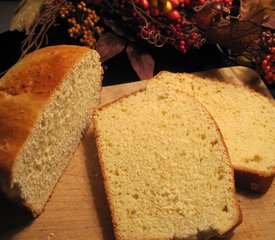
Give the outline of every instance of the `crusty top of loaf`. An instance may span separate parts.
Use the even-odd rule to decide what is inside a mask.
[[[29,54],[14,66],[4,75],[0,81],[0,181],[3,174],[8,178],[16,158],[30,133],[32,128],[46,105],[50,100],[52,94],[61,84],[66,77],[71,71],[74,65],[78,63],[82,56],[91,52],[89,48],[77,46],[61,45],[57,46],[46,47]]]
[[[0,83],[0,91],[5,92],[11,95],[17,95],[27,93],[35,95],[39,98],[48,98],[51,94],[62,81],[71,69],[79,60],[84,54],[90,52],[90,49],[85,47],[65,45],[46,47],[31,53],[16,64],[4,75]]]

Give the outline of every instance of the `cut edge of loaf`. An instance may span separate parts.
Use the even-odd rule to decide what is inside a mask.
[[[227,164],[230,168],[230,174],[232,178],[232,192],[231,190],[232,197],[237,213],[231,225],[226,228],[218,230],[210,229],[204,232],[198,232],[197,237],[203,237],[203,239],[208,239],[212,237],[225,237],[233,231],[236,227],[242,223],[243,217],[241,209],[237,199],[235,188],[234,179],[234,170],[230,160],[229,154],[220,130],[216,122],[212,116],[207,110],[202,103],[187,93],[176,89],[169,89],[183,94],[184,94],[193,99],[205,112],[211,119],[215,125],[217,132],[220,137],[222,144],[224,148],[224,154],[226,154],[228,158]],[[112,218],[112,222],[116,239],[120,240],[117,229],[118,224],[114,212],[114,207],[111,198],[111,192],[109,184],[108,184],[106,168],[103,158],[102,153],[102,146],[99,140],[100,134],[98,129],[96,117],[98,114],[98,112],[113,105],[113,104],[118,103],[129,97],[142,93],[147,91],[146,86],[145,89],[141,89],[131,93],[123,95],[119,98],[98,107],[94,114],[93,119],[94,133],[96,141],[96,144],[98,152],[98,158],[101,168],[102,175],[103,177],[104,187],[111,214]],[[146,240],[157,240],[155,239],[164,240],[174,240],[175,236],[171,238],[139,238]],[[175,238],[178,239],[183,239],[181,238]]]
[[[1,187],[6,196],[18,204],[30,210],[34,217],[40,215],[49,199],[52,195],[56,186],[63,174],[76,148],[79,144],[83,135],[90,126],[92,118],[92,112],[99,103],[102,85],[102,77],[103,71],[99,59],[99,54],[92,50],[88,50],[84,52],[74,66],[70,67],[64,78],[47,101],[46,106],[42,109],[34,123],[34,127],[29,133],[26,141],[21,148],[14,162],[9,176],[9,180]],[[54,123],[54,118],[59,121]],[[27,159],[33,159],[32,163]],[[47,139],[42,137],[47,135]],[[41,150],[41,146],[46,148]]]
[[[260,169],[255,169],[247,168],[243,166],[237,166],[233,163],[235,175],[236,186],[244,189],[248,189],[258,193],[264,193],[268,190],[272,183],[275,177],[275,168],[267,172]],[[244,91],[248,92],[248,93],[266,100],[275,108],[275,101],[259,92],[255,91],[254,89],[239,85],[235,83],[221,81],[217,78],[205,77],[199,76],[194,73],[175,73],[167,71],[161,71],[152,78],[146,81],[159,81],[163,80],[158,78],[164,78],[166,75],[173,76],[179,75],[182,77],[193,77],[201,79],[204,81],[210,81],[215,84],[222,85],[234,86],[233,87],[242,89]],[[146,85],[147,88],[147,82]],[[181,90],[184,91],[184,89]]]

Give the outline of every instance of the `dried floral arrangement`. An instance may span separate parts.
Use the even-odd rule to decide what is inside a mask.
[[[154,61],[146,51],[141,52],[136,49],[149,45],[159,48],[169,45],[184,54],[192,48],[199,48],[206,42],[214,44],[228,57],[240,65],[245,65],[256,70],[268,84],[275,84],[275,0],[154,0],[90,0],[85,1],[49,0],[39,0],[39,4],[35,4],[35,9],[30,10],[28,6],[32,5],[32,0],[24,0],[17,10],[10,28],[27,32],[27,36],[22,46],[22,56],[30,51],[41,47],[42,43],[47,41],[47,30],[61,22],[66,23],[68,35],[82,45],[97,49],[101,56],[102,62],[106,61],[122,51],[125,50],[134,69],[142,80],[153,75]],[[30,18],[30,11],[37,13]],[[18,26],[18,22],[26,24]]]

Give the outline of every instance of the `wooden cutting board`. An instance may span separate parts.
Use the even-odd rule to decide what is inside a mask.
[[[69,240],[76,239],[109,240],[114,239],[110,215],[103,186],[92,127],[91,127],[80,144],[56,187],[52,196],[46,206],[44,211],[37,219],[33,220],[27,211],[15,206],[7,200],[0,193],[0,239],[12,239],[27,240],[44,239],[49,240],[54,239],[58,240],[67,239]],[[230,239],[235,240],[267,240],[275,239],[275,184],[273,184],[267,193],[263,195],[258,195],[241,192],[238,193],[238,197],[243,213],[243,223],[231,234]],[[200,75],[217,77],[222,80],[234,82],[238,84],[251,87],[270,97],[270,95],[266,88],[254,71],[241,67],[235,67],[210,71],[199,73]],[[123,95],[142,88],[146,85],[145,81],[107,87],[103,87],[102,98],[102,104],[109,102]]]

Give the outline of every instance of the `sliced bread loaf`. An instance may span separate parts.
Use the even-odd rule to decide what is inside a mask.
[[[178,74],[166,72],[161,72],[147,83],[147,88],[162,89],[166,87],[175,88],[184,91],[198,99],[207,108],[218,124],[225,140],[233,166],[236,171],[235,174],[237,185],[259,192],[266,192],[270,186],[275,176],[275,106],[274,101],[246,88],[226,83],[211,79],[206,79],[190,74]]]
[[[207,238],[217,235],[221,236],[240,223],[241,215],[235,195],[233,173],[229,157],[220,132],[214,120],[200,103],[186,94],[173,90],[165,89],[158,91],[141,91],[122,98],[101,108],[95,112],[94,121],[98,151],[106,191],[111,211],[115,234],[117,240],[142,239],[197,239],[201,237]]]
[[[83,134],[90,124],[93,110],[99,101],[102,75],[102,70],[99,60],[99,56],[96,52],[84,47],[63,45],[43,48],[28,55],[8,71],[0,81],[0,187],[7,197],[12,199],[30,209],[34,215],[40,214],[73,153]]]

